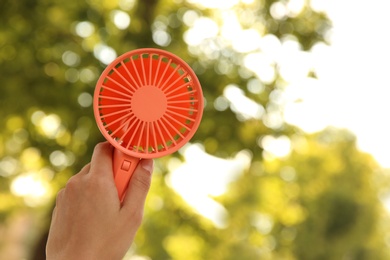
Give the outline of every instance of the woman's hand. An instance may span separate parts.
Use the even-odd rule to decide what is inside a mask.
[[[151,174],[153,170],[153,161],[149,159],[141,160],[136,169],[130,181],[127,193],[121,205],[113,178],[112,161],[113,146],[106,142],[96,145],[90,164],[86,165],[79,173],[70,178],[65,188],[58,193],[53,215],[46,249],[47,259],[81,259],[85,260],[92,259],[122,259],[132,243],[136,233],[142,222],[145,201],[151,182]]]

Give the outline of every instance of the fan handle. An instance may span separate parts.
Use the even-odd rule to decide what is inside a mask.
[[[126,193],[130,180],[140,160],[140,159],[126,154],[122,152],[118,149],[114,149],[113,158],[113,163],[114,179],[120,201],[122,202]]]

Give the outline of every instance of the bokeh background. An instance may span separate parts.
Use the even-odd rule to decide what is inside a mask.
[[[386,37],[386,1],[264,0],[94,0],[65,1],[50,0],[0,0],[0,259],[12,260],[29,259],[45,259],[44,250],[51,213],[58,190],[89,161],[95,144],[103,140],[94,122],[92,107],[92,97],[96,80],[107,64],[126,51],[146,47],[160,48],[174,53],[189,63],[198,76],[203,88],[205,103],[204,116],[198,131],[189,144],[173,155],[156,159],[152,187],[147,202],[144,223],[125,259],[140,260],[157,259],[193,260],[204,259],[300,259],[390,259],[389,201],[390,187],[388,154],[390,145],[386,117],[389,107],[388,52],[384,51],[389,42]]]

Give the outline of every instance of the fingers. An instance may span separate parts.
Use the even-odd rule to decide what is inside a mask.
[[[139,222],[142,220],[142,216],[145,200],[151,184],[151,180],[153,169],[153,160],[149,159],[144,159],[140,161],[140,162],[134,172],[129,184],[127,192],[124,199],[122,208],[125,212],[125,214],[132,218],[132,221]]]
[[[100,172],[110,173],[112,177],[112,158],[113,148],[108,142],[104,142],[96,145],[93,153],[91,161],[90,169],[89,171],[91,175],[97,174]]]
[[[91,167],[91,163],[86,164],[80,171],[79,174],[85,174],[89,173]]]

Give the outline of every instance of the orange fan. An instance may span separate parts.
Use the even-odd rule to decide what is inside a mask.
[[[133,172],[141,158],[155,158],[170,154],[176,151],[191,139],[200,124],[203,110],[203,96],[200,84],[194,72],[183,60],[169,52],[157,49],[147,48],[128,52],[119,57],[106,67],[97,83],[94,95],[94,113],[97,124],[102,134],[116,148],[113,157],[113,163],[114,177],[119,197],[122,200]]]

